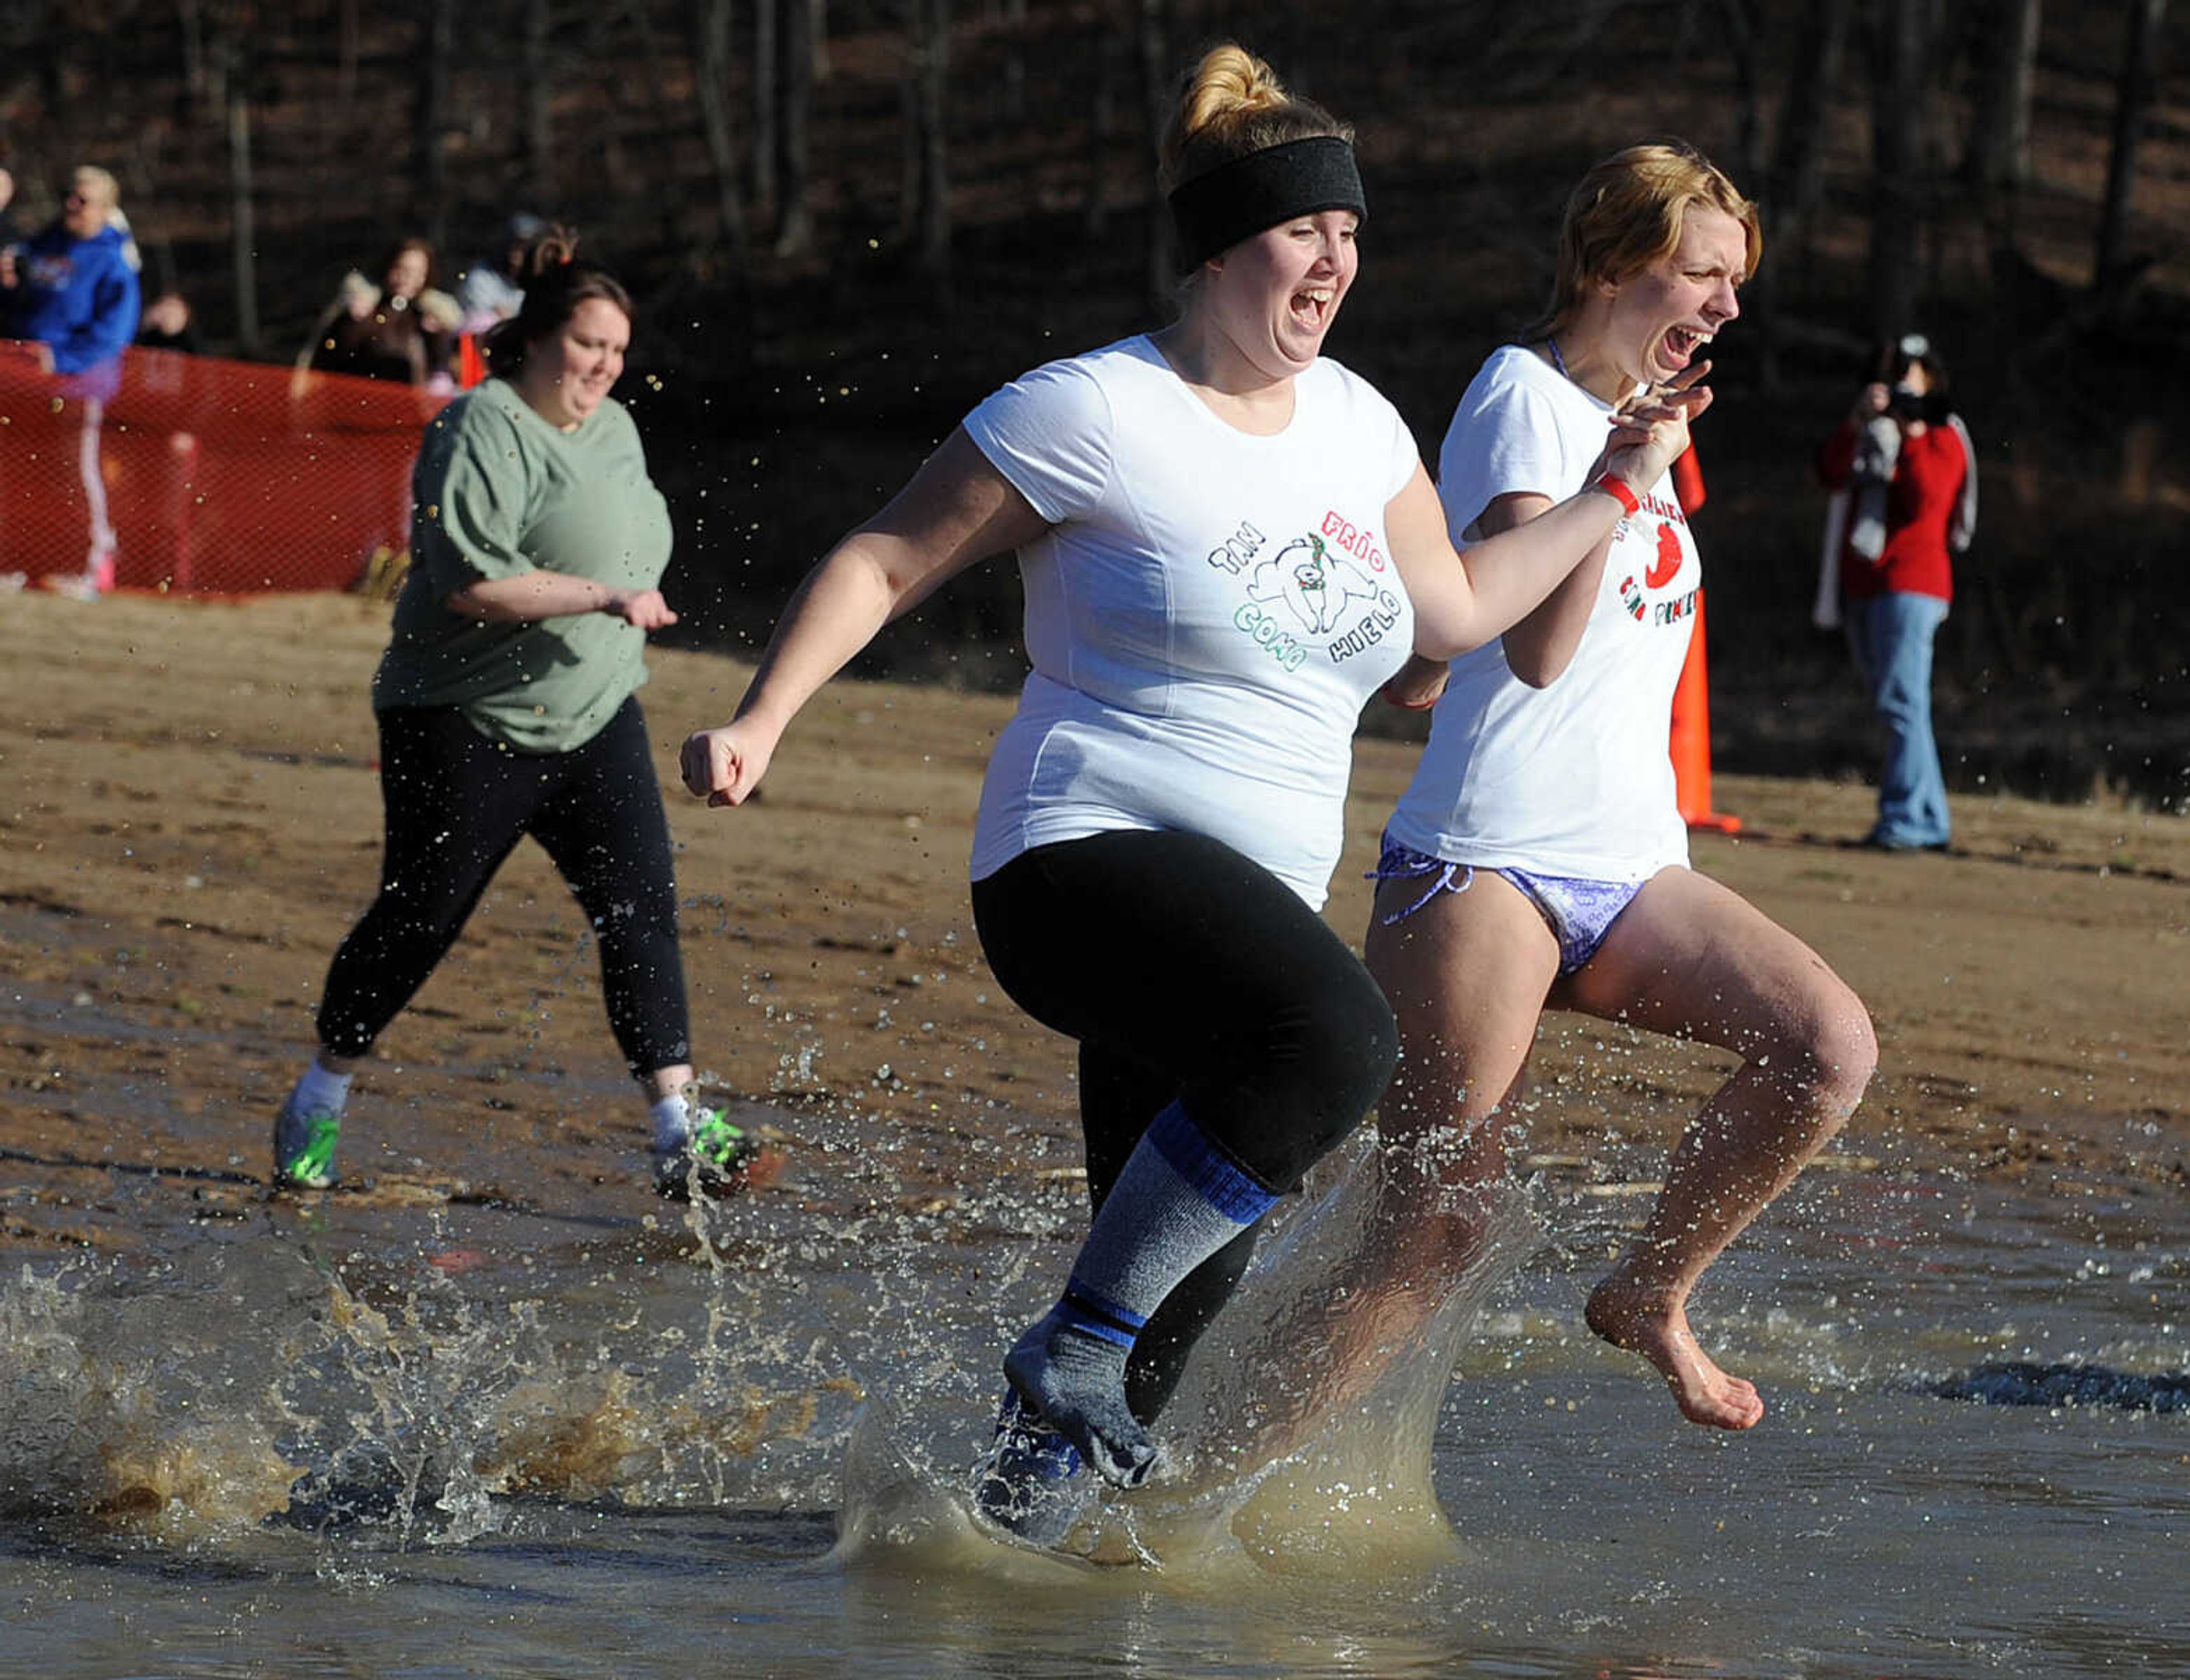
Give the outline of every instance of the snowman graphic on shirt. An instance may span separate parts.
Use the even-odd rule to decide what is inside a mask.
[[[1247,589],[1251,598],[1263,604],[1281,597],[1310,636],[1327,635],[1346,613],[1346,602],[1358,598],[1375,600],[1382,588],[1348,557],[1333,551],[1319,536],[1311,532],[1292,541],[1257,567]]]

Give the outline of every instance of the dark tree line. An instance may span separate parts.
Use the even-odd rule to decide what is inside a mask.
[[[1800,9],[1787,38],[1784,71],[1775,77],[1759,45],[1771,0],[1717,0],[1739,94],[1733,156],[1743,179],[1761,182],[1773,270],[1801,269],[1814,259],[1833,127],[1855,94],[1868,93],[1867,326],[1875,338],[1898,331],[1941,287],[1940,241],[1959,221],[1977,224],[1993,269],[2028,267],[2020,243],[2025,205],[2034,186],[2032,145],[2045,0],[1818,0]],[[2155,86],[2164,71],[2165,0],[2124,0],[2119,54],[2114,63],[2107,187],[2092,224],[2085,309],[2096,315],[2116,310],[2158,252],[2133,248],[2134,184]],[[1779,87],[1778,128],[1767,145],[1761,111],[1772,83]]]
[[[975,383],[1155,318],[1174,277],[1152,157],[1183,65],[1200,44],[1251,20],[1249,44],[1360,127],[1371,190],[1370,275],[1341,330],[1421,434],[1433,436],[1472,358],[1537,301],[1558,201],[1592,156],[1648,132],[1678,132],[1705,146],[1762,205],[1767,253],[1728,355],[1715,451],[1784,492],[1755,514],[1715,499],[1764,564],[1713,587],[1716,623],[1788,592],[1772,569],[1804,564],[1803,440],[1880,338],[1918,322],[1949,334],[1989,460],[1990,591],[1949,633],[2021,683],[2054,667],[2175,673],[2187,635],[2158,619],[2153,554],[2181,536],[2181,433],[2160,413],[2190,338],[2184,77],[2190,76],[2190,15],[2164,0],[1382,0],[1373,7],[1269,0],[1247,12],[1210,0],[0,0],[0,150],[35,218],[71,163],[100,161],[120,176],[155,285],[188,284],[216,343],[285,358],[342,269],[416,231],[459,259],[482,250],[515,208],[572,221],[638,286],[695,428],[720,423],[708,394],[734,389],[744,424],[796,425],[796,380],[747,377],[929,346],[939,377],[875,397],[864,430],[806,452],[798,495],[769,486],[774,535],[795,556],[891,471],[858,465],[858,447],[917,451]]]
[[[374,207],[445,246],[491,201],[583,207],[587,219],[696,245],[718,272],[814,253],[820,205],[894,194],[895,230],[930,301],[949,301],[967,144],[993,154],[1016,136],[1037,150],[1067,134],[1079,145],[1086,237],[1115,240],[1121,213],[1145,242],[1149,291],[1168,283],[1168,257],[1144,162],[1184,56],[1231,16],[1205,0],[404,0],[383,9],[355,0],[5,0],[0,6],[0,146],[23,174],[58,171],[77,152],[125,148],[125,184],[156,203],[165,169],[195,150],[224,162],[238,340],[257,339],[252,253],[287,219],[269,201],[298,145],[384,176],[369,192],[347,191],[330,165],[312,198]],[[1475,75],[1427,74],[1413,96],[1428,105],[1518,88],[1589,96],[1585,43],[1620,32],[1623,65],[1654,47],[1681,84],[1711,71],[1728,93],[1705,118],[1728,163],[1767,205],[1776,267],[1800,270],[1813,258],[1835,179],[1865,180],[1869,330],[1909,320],[1940,281],[1943,229],[1974,217],[1997,259],[2014,264],[2026,231],[2042,65],[2050,49],[2089,60],[2095,31],[2113,36],[2108,172],[2090,220],[2087,302],[2099,314],[2119,309],[2161,251],[2138,239],[2138,160],[2181,43],[2164,0],[2046,9],[2043,0],[1686,0],[1670,29],[1660,9],[1575,0],[1540,9],[1417,0],[1361,14],[1275,0],[1256,15],[1260,46],[1343,97],[1345,65],[1390,119],[1394,74],[1375,75],[1378,51],[1427,67],[1476,65]],[[816,145],[817,97],[831,90],[833,42],[843,43],[870,83],[884,60],[898,88],[888,118],[846,90],[818,118],[844,126]],[[1767,275],[1760,297],[1776,303],[1787,291]],[[635,182],[660,201],[629,203]]]

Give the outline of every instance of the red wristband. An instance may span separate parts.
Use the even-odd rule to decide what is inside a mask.
[[[1641,502],[1634,491],[1623,481],[1609,474],[1599,476],[1591,487],[1610,495],[1620,503],[1625,514],[1631,516],[1640,513]]]

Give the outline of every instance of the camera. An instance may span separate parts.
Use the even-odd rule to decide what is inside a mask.
[[[1929,422],[1935,419],[1934,403],[1930,394],[1903,386],[1896,386],[1892,389],[1886,411],[1898,420]]]

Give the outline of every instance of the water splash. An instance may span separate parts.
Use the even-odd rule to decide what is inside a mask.
[[[184,1372],[201,1359],[218,1369],[220,1350],[195,1341],[184,1325],[166,1327],[158,1358],[148,1357],[139,1337],[152,1330],[144,1303],[122,1301],[105,1323],[82,1287],[88,1267],[82,1263],[50,1277],[26,1267],[0,1291],[0,1513],[19,1518],[86,1517],[177,1542],[232,1534],[287,1509],[289,1489],[300,1470],[279,1444],[294,1421],[273,1391],[239,1380],[232,1364],[211,1386]]]
[[[0,1284],[0,1515],[83,1523],[186,1546],[222,1545],[269,1525],[364,1546],[459,1545],[505,1528],[515,1501],[811,1509],[861,1397],[827,1341],[779,1323],[757,1331],[753,1280],[728,1265],[703,1229],[695,1247],[711,1257],[695,1291],[687,1263],[650,1270],[637,1301],[603,1278],[556,1297],[500,1294],[476,1271],[460,1283],[428,1253],[326,1261],[310,1240],[203,1245],[167,1262],[87,1260],[48,1274],[26,1268]]]
[[[1264,1567],[1314,1568],[1324,1563],[1420,1570],[1451,1561],[1461,1549],[1434,1492],[1432,1445],[1453,1365],[1473,1332],[1485,1302],[1541,1241],[1522,1191],[1501,1178],[1484,1182],[1438,1145],[1363,1139],[1337,1166],[1327,1188],[1278,1229],[1180,1386],[1172,1410],[1177,1474],[1159,1485],[1156,1509],[1143,1513],[1139,1539],[1160,1552],[1177,1541],[1154,1538],[1158,1530],[1213,1534],[1219,1525]]]
[[[1240,1564],[1259,1572],[1319,1568],[1335,1560],[1355,1567],[1422,1570],[1452,1561],[1458,1547],[1433,1488],[1432,1439],[1452,1366],[1489,1293],[1537,1246],[1539,1234],[1518,1189],[1456,1181],[1447,1163],[1426,1152],[1362,1141],[1319,1176],[1320,1191],[1277,1218],[1240,1289],[1196,1351],[1172,1403],[1155,1426],[1166,1455],[1157,1478],[1132,1493],[1106,1489],[1055,1555],[1091,1564],[1156,1566],[1223,1578]],[[995,1387],[952,1371],[875,1392],[848,1456],[837,1557],[845,1561],[894,1549],[929,1564],[1030,1550],[974,1522],[967,1501],[994,1414]]]

